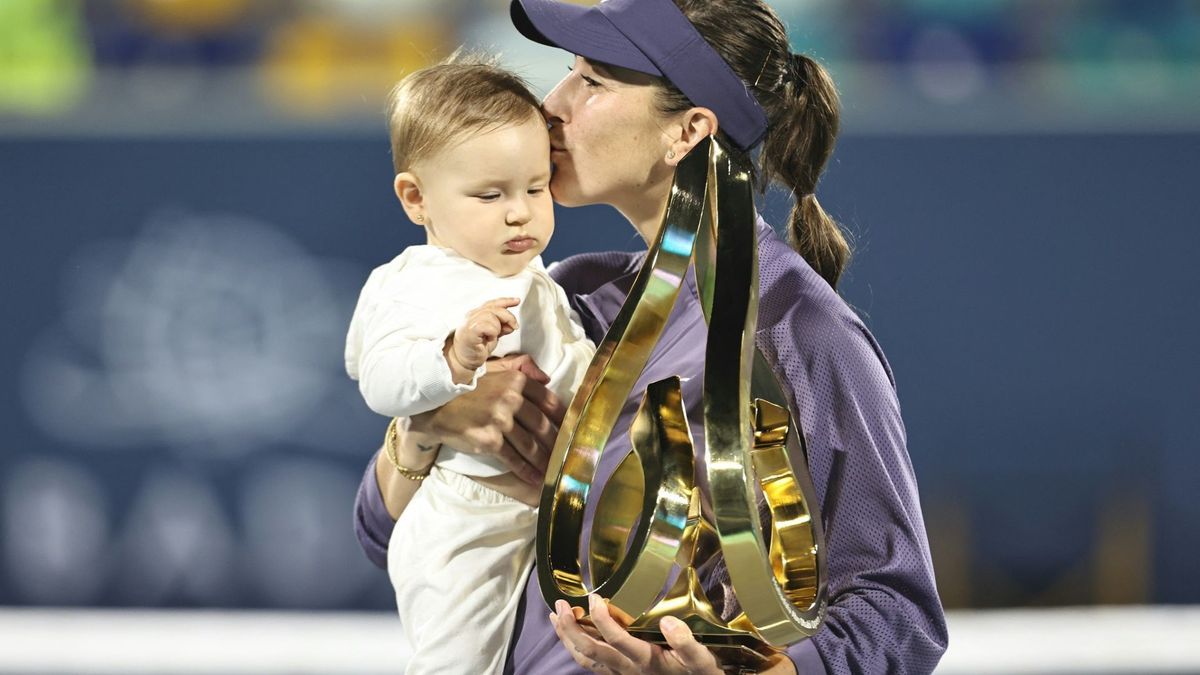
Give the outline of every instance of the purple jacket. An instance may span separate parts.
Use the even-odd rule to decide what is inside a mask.
[[[947,631],[938,594],[892,373],[880,348],[859,318],[816,272],[760,219],[758,223],[760,292],[757,345],[779,375],[804,431],[811,474],[827,525],[827,574],[829,603],[825,626],[813,637],[786,650],[800,673],[927,673],[934,669],[947,645]],[[673,375],[684,377],[683,393],[690,420],[701,420],[701,388],[706,330],[690,273],[664,332],[600,460],[596,483],[599,487],[629,450],[628,428],[647,383]],[[610,252],[573,256],[555,267],[550,274],[564,287],[590,338],[599,342],[623,302],[645,254]],[[530,576],[507,671],[523,675],[582,673],[555,636],[535,575]],[[355,505],[355,529],[362,546],[373,563],[386,568],[386,549],[393,523],[382,503],[372,461],[364,476]],[[721,606],[723,575],[709,575],[712,600]],[[703,427],[691,424],[698,454],[702,459]],[[731,595],[725,614],[737,613]]]

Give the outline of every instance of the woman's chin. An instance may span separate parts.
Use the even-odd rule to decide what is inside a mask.
[[[590,203],[581,193],[577,182],[570,180],[560,180],[560,174],[556,174],[552,179],[549,187],[553,201],[560,206],[569,207],[581,206]]]

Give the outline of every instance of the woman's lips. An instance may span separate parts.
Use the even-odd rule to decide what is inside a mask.
[[[537,240],[531,237],[518,237],[510,240],[505,243],[506,250],[513,252],[519,253],[527,251],[536,246]]]

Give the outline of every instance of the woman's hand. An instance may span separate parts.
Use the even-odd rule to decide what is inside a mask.
[[[557,612],[550,615],[550,619],[561,642],[578,664],[594,672],[627,674],[702,675],[723,675],[723,671],[712,653],[696,641],[691,632],[683,622],[670,616],[660,621],[660,629],[670,645],[670,649],[635,638],[612,616],[607,602],[592,594],[590,601],[590,616],[595,629],[592,633],[580,624],[568,603],[560,599],[556,604]]]
[[[580,609],[578,618],[566,601],[559,600],[556,604],[556,612],[550,613],[550,619],[562,644],[580,666],[599,673],[670,675],[724,675],[716,656],[696,640],[689,628],[681,621],[672,617],[663,618],[658,626],[669,644],[669,648],[634,638],[611,614],[608,602],[592,594],[590,601],[590,615],[594,628],[585,627],[577,621],[583,614]],[[774,659],[764,673],[795,675],[796,671],[792,660],[781,654]]]
[[[519,477],[532,485],[541,485],[565,409],[563,402],[545,387],[550,378],[526,355],[514,355],[488,362],[488,372],[478,379],[475,390],[458,396],[440,408],[412,417],[409,430],[450,446],[497,458]]]

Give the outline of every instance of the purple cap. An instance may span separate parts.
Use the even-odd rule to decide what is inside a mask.
[[[666,78],[695,104],[711,109],[717,116],[721,128],[742,150],[749,150],[761,141],[767,129],[767,116],[747,86],[698,32],[671,0],[604,0],[595,6],[588,7],[552,0],[513,0],[510,7],[513,22],[521,33],[532,40],[566,50],[592,60]]]

